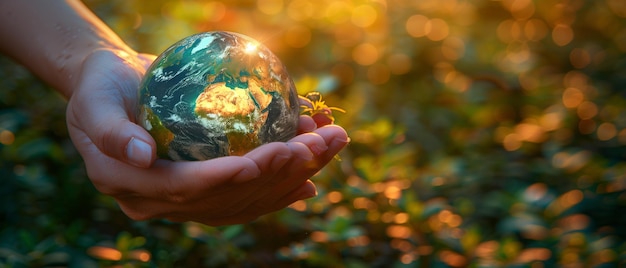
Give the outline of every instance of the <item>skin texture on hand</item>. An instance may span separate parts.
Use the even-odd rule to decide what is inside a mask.
[[[219,225],[245,223],[265,214],[281,209],[296,201],[317,195],[315,186],[309,179],[329,162],[350,141],[344,129],[334,124],[317,128],[318,122],[307,116],[300,116],[299,135],[287,142],[265,144],[243,156],[224,157],[206,161],[178,162],[156,159],[156,145],[149,133],[134,122],[137,110],[138,88],[141,79],[150,63],[155,59],[155,55],[139,54],[131,49],[79,1],[21,0],[5,0],[0,3],[0,36],[9,42],[0,42],[0,50],[22,63],[68,98],[66,120],[71,139],[84,160],[89,178],[99,191],[115,198],[124,212],[131,218],[137,220],[164,218],[176,221],[194,221],[210,225]],[[42,41],[33,43],[32,36]],[[72,43],[68,45],[68,35]]]
[[[264,145],[241,157],[233,156],[204,161],[179,162],[157,159],[147,168],[124,161],[128,141],[132,139],[144,139],[154,151],[155,143],[144,129],[132,122],[137,100],[136,90],[142,74],[153,56],[143,56],[145,60],[122,58],[126,54],[107,50],[100,50],[89,56],[84,64],[83,77],[68,104],[67,121],[71,137],[85,161],[89,177],[100,192],[114,197],[128,216],[134,219],[166,218],[175,221],[195,221],[210,225],[218,225],[244,223],[263,215],[283,208],[298,200],[316,196],[315,186],[309,179],[330,161],[348,142],[347,134],[340,126],[332,125],[314,129],[315,123],[309,116],[301,116],[299,135],[285,143],[276,142]]]

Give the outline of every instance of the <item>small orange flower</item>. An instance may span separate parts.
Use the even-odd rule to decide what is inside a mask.
[[[336,107],[331,107],[325,104],[325,103],[320,92],[314,92],[308,92],[305,96],[300,98],[302,100],[301,105],[301,114],[305,114],[311,116],[319,127],[331,124],[333,124],[335,120],[334,116],[332,115],[333,111],[345,113],[346,111],[340,108]]]

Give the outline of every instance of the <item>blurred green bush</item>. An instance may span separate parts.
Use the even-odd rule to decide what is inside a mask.
[[[21,67],[4,58],[0,58],[0,207],[0,267],[216,267],[220,266],[395,267],[617,267],[626,265],[626,40],[626,6],[619,0],[533,1],[529,0],[471,1],[455,0],[337,1],[321,0],[153,1],[91,0],[86,3],[137,50],[157,54],[182,37],[201,31],[224,30],[239,32],[260,39],[284,61],[302,93],[315,89],[323,93],[328,103],[349,111],[335,117],[348,131],[353,141],[340,157],[314,177],[320,195],[248,224],[215,228],[193,223],[177,224],[159,220],[134,222],[125,217],[112,199],[97,192],[87,179],[83,165],[66,134],[63,99]]]

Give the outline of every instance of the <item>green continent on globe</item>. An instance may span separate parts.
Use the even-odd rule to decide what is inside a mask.
[[[294,84],[280,60],[268,49],[250,37],[230,32],[205,32],[188,37],[176,43],[161,54],[148,69],[140,85],[138,122],[152,135],[157,144],[157,153],[159,157],[175,160],[202,160],[231,155],[242,155],[263,144],[275,141],[286,141],[296,135],[299,115],[299,103]]]

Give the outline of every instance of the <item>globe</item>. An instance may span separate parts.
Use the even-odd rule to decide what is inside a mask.
[[[293,82],[280,60],[267,48],[257,41],[244,35],[230,32],[217,31],[201,33],[184,38],[167,49],[156,59],[146,72],[139,89],[139,109],[137,121],[150,133],[157,143],[157,156],[177,161],[205,160],[230,155],[242,155],[263,144],[276,141],[286,141],[296,135],[299,113],[298,96]]]

